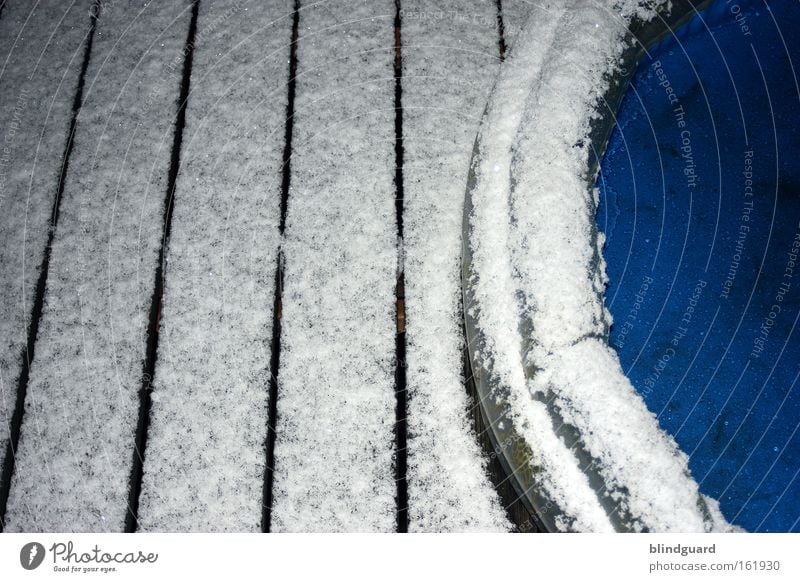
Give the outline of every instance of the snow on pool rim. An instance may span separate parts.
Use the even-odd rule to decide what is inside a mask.
[[[478,391],[496,439],[497,419],[507,416],[514,427],[499,430],[515,439],[498,447],[515,473],[521,470],[529,480],[520,487],[548,529],[592,531],[731,531],[715,500],[702,496],[688,469],[688,458],[659,425],[621,369],[617,355],[607,343],[611,318],[603,303],[605,268],[601,252],[603,237],[593,222],[598,200],[593,183],[602,147],[613,123],[614,103],[624,91],[623,65],[630,65],[639,50],[631,45],[633,29],[639,38],[653,38],[697,9],[690,1],[640,3],[623,0],[610,7],[558,0],[533,11],[502,70],[486,110],[475,148],[465,206],[464,269],[465,324]]]

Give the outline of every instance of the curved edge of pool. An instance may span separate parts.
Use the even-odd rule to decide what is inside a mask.
[[[526,344],[536,337],[533,327],[517,313],[517,328],[522,344],[512,363],[504,369],[496,359],[501,355],[497,337],[488,337],[482,321],[481,300],[475,286],[481,275],[475,268],[476,231],[473,217],[476,210],[473,199],[482,165],[492,162],[482,159],[481,152],[492,130],[489,109],[498,92],[508,91],[502,77],[516,74],[504,66],[484,115],[474,147],[467,183],[463,215],[462,284],[465,339],[483,425],[499,461],[524,507],[537,517],[544,529],[550,531],[612,530],[629,531],[681,530],[682,516],[686,515],[685,530],[731,531],[736,529],[724,520],[716,502],[697,492],[691,508],[676,508],[676,522],[644,519],[640,516],[635,503],[627,503],[624,497],[633,495],[624,482],[609,483],[608,475],[597,469],[596,456],[589,446],[584,446],[581,431],[564,422],[558,407],[552,406],[553,398],[537,393],[529,400],[548,412],[550,421],[560,426],[554,433],[572,450],[602,509],[586,508],[586,503],[572,494],[567,486],[569,472],[555,477],[551,475],[553,463],[525,438],[520,423],[527,426],[534,416],[521,419],[519,412],[513,410],[515,397],[507,377],[520,371],[511,370],[519,363],[527,381],[542,372],[530,354],[533,348]],[[710,4],[712,0],[675,0],[662,5],[645,21],[633,12],[627,20],[626,42],[613,47],[619,66],[609,66],[604,74],[609,82],[596,108],[579,114],[589,116],[590,158],[586,161],[585,190],[591,196],[600,162],[616,121],[615,115],[637,65],[648,47],[652,46]],[[543,36],[543,26],[556,30],[562,20],[545,9],[533,12],[520,34],[522,38],[511,51],[512,60],[517,51],[525,51],[525,39],[532,35]],[[592,220],[591,244],[599,258],[601,241]],[[603,325],[604,333],[593,339],[608,343],[608,325]],[[602,271],[602,257],[592,263],[596,275]],[[507,118],[523,123],[518,110]],[[558,50],[560,39],[556,34],[552,39],[552,48]],[[687,470],[678,478],[692,480]]]

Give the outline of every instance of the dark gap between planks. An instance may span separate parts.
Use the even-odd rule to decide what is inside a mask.
[[[83,101],[85,83],[95,32],[100,10],[100,0],[95,0],[90,10],[90,28],[88,32],[76,90],[72,105],[71,118],[55,196],[52,207],[49,231],[36,287],[28,330],[26,347],[21,354],[22,365],[17,385],[15,405],[9,428],[9,438],[0,478],[0,533],[4,530],[7,505],[15,463],[15,458],[20,436],[31,366],[35,356],[35,344],[42,315],[53,242],[60,212],[60,203],[64,191],[65,181],[74,144],[74,138],[78,117]],[[5,5],[4,1],[0,7],[0,16]]]
[[[398,533],[407,533],[409,524],[408,510],[407,459],[407,420],[406,347],[403,260],[403,247],[400,243],[398,251],[400,255],[398,259],[398,274],[396,286],[396,320],[397,326],[395,364],[395,393],[396,397],[395,420],[396,461],[395,466],[397,520],[396,528]],[[395,0],[394,37],[394,66],[395,88],[394,102],[395,112],[395,157],[396,161],[395,176],[396,197],[395,201],[398,242],[402,243],[404,231],[403,217],[404,197],[403,172],[404,154],[403,137],[402,82],[402,13],[401,0]]]
[[[163,234],[157,263],[149,316],[147,344],[142,377],[142,385],[139,391],[139,411],[134,443],[133,461],[129,483],[128,509],[125,522],[125,532],[136,532],[138,525],[138,511],[143,473],[144,459],[150,418],[151,402],[151,394],[158,354],[159,328],[162,302],[164,290],[164,261],[171,230],[172,208],[178,172],[180,165],[180,157],[185,123],[187,99],[189,95],[191,74],[200,0],[195,0],[192,5],[191,19],[184,51],[185,57],[183,69],[168,177],[168,182],[165,197]]]
[[[273,308],[273,325],[270,346],[270,377],[268,391],[268,415],[266,445],[266,458],[262,498],[262,516],[261,529],[263,533],[269,533],[271,528],[274,482],[275,450],[277,420],[278,378],[280,364],[282,301],[284,267],[282,257],[284,251],[280,247],[277,259]],[[288,92],[282,174],[279,233],[282,241],[284,236],[289,192],[291,181],[291,163],[294,109],[297,71],[297,50],[299,34],[299,13],[301,6],[300,0],[295,0],[292,24],[289,66]]]

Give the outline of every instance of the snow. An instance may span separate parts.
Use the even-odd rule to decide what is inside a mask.
[[[279,238],[278,229],[292,16],[292,3],[285,0],[267,2],[220,0],[200,4],[180,171],[177,183],[167,261],[165,292],[139,516],[140,530],[195,531],[260,531],[264,475],[272,309]]]
[[[395,359],[396,273],[404,268],[406,289],[409,513],[411,531],[506,531],[511,527],[486,474],[486,463],[469,422],[460,358],[463,342],[459,301],[461,206],[476,131],[480,127],[468,198],[472,276],[467,305],[481,332],[478,359],[509,407],[509,419],[529,447],[543,497],[557,506],[556,528],[567,530],[729,530],[714,500],[701,496],[683,455],[634,391],[606,340],[611,318],[602,304],[605,279],[589,167],[589,125],[622,49],[626,21],[655,14],[632,0],[600,5],[580,0],[503,0],[506,44],[513,48],[491,92],[499,55],[496,4],[446,0],[433,12],[420,0],[403,1],[405,241],[396,240],[394,2],[387,0],[331,0],[301,9],[290,191],[285,238],[278,234],[291,12],[291,0],[207,0],[201,3],[190,97],[166,265],[158,357],[140,507],[140,528],[151,531],[256,531],[261,523],[269,374],[279,375],[272,531],[392,531],[396,528]],[[124,524],[153,282],[163,225],[164,199],[191,2],[105,3],[98,24],[52,258],[6,522],[8,531],[120,531]],[[6,133],[21,114],[0,200],[2,332],[7,339],[0,351],[0,414],[11,415],[35,280],[44,247],[88,19],[87,3],[69,10],[52,38],[63,7],[45,0],[11,50],[28,8],[10,3],[0,19],[0,46],[10,56],[0,76],[3,87],[31,85],[31,96],[20,110],[18,91],[2,91],[0,126]],[[280,370],[269,370],[275,271],[281,246],[284,265]],[[599,494],[591,483],[596,475],[607,485]],[[564,432],[579,435],[575,447],[565,442]],[[9,438],[3,422],[0,446]]]
[[[597,224],[609,237],[604,247],[610,281],[605,300],[617,322],[609,337],[628,376],[664,428],[689,455],[689,466],[704,493],[716,497],[726,518],[752,531],[790,531],[797,518],[800,482],[795,481],[781,506],[773,505],[793,478],[800,442],[794,440],[800,401],[790,396],[796,376],[800,338],[794,331],[800,306],[800,288],[788,284],[778,293],[782,313],[770,316],[792,244],[799,250],[800,197],[783,195],[785,185],[800,180],[795,129],[799,95],[788,56],[800,54],[800,37],[781,38],[775,22],[784,29],[800,27],[800,14],[795,3],[775,2],[767,12],[761,2],[747,1],[734,14],[725,2],[717,2],[651,49],[631,80],[635,87],[624,99],[597,184],[601,193]],[[744,38],[740,24],[743,17],[752,33]],[[671,144],[686,148],[673,158]],[[758,336],[766,319],[768,340]]]
[[[181,57],[189,24],[190,3],[104,3],[95,36],[85,91],[53,249],[44,308],[28,390],[18,456],[7,509],[7,531],[121,531],[124,523],[145,347],[147,318],[162,227],[163,204],[180,76],[171,75],[168,65]]]
[[[499,2],[501,9],[503,28],[507,56],[513,47],[518,36],[529,16],[535,10],[549,10],[551,6],[557,11],[562,1],[543,3],[532,0],[494,0],[495,3]]]
[[[329,1],[301,9],[292,165],[285,244],[285,275],[276,431],[273,531],[393,531],[396,523],[394,457],[395,278],[398,261],[395,218],[394,85],[394,5],[393,1]]]
[[[632,520],[628,528],[637,531],[704,531],[711,528],[724,529],[725,523],[715,501],[704,497],[706,511],[698,507],[699,491],[688,470],[687,459],[668,434],[660,430],[655,419],[623,373],[616,354],[604,341],[588,338],[558,352],[543,367],[545,371],[532,382],[536,389],[552,391],[554,402],[566,424],[577,428],[583,438],[582,444],[596,462],[608,488],[607,492],[619,505],[619,512]],[[624,424],[612,420],[625,419]]]
[[[470,222],[470,240],[474,272],[478,273],[471,285],[475,298],[478,323],[485,343],[480,348],[482,364],[508,392],[510,412],[520,434],[530,446],[533,455],[532,464],[541,468],[541,486],[546,495],[569,517],[564,526],[574,530],[611,531],[611,526],[586,478],[579,469],[577,460],[555,433],[545,405],[528,397],[521,353],[523,340],[518,329],[515,294],[516,287],[507,251],[510,225],[507,193],[511,184],[510,168],[515,129],[521,124],[526,94],[542,70],[547,51],[554,39],[558,23],[566,10],[565,1],[532,11],[525,32],[519,36],[492,93],[479,135],[479,157],[474,163],[475,185],[470,193],[473,210]]]
[[[654,13],[633,2],[620,2],[612,9],[587,3],[557,19],[557,3],[551,3],[538,19],[530,19],[494,92],[482,130],[471,221],[477,315],[484,338],[483,363],[511,393],[510,404],[515,421],[534,452],[534,464],[545,468],[542,486],[565,514],[564,528],[599,530],[609,529],[609,519],[601,514],[602,506],[613,502],[620,507],[611,520],[624,530],[699,531],[728,528],[713,500],[703,500],[689,473],[685,456],[664,432],[622,373],[615,355],[607,346],[606,335],[610,321],[601,301],[605,278],[599,250],[603,242],[592,226],[596,204],[588,174],[590,121],[607,86],[608,63],[617,62],[624,47],[625,22],[634,15],[651,19]],[[576,478],[577,457],[569,453],[555,433],[567,427],[579,431],[579,447],[593,458],[591,471],[598,471],[609,489],[598,498],[583,474]],[[549,430],[544,401],[557,411],[568,426]]]
[[[467,414],[470,406],[460,368],[464,339],[462,334],[460,268],[462,203],[474,138],[493,81],[499,69],[497,13],[493,2],[478,4],[462,0],[438,2],[434,12],[426,2],[403,2],[402,41],[403,45],[404,173],[404,206],[408,415],[408,478],[410,531],[507,531],[510,527],[499,499],[486,474],[486,462]]]
[[[90,28],[89,1],[85,0],[67,5],[59,0],[42,0],[34,11],[28,2],[6,2],[0,21],[0,54],[5,57],[0,67],[0,216],[0,335],[3,339],[0,349],[0,467],[4,461],[9,435],[9,425],[16,403],[17,388],[36,286],[47,238],[53,204],[58,188],[59,176],[72,113],[72,105],[84,52],[84,42]]]

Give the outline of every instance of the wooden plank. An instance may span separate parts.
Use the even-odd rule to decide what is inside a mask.
[[[512,50],[518,34],[522,29],[536,4],[531,0],[494,0],[499,8],[502,22],[504,43],[507,51]]]
[[[395,529],[394,424],[395,283],[397,264],[395,211],[394,76],[394,3],[389,1],[338,0],[311,5],[301,10],[291,181],[285,247],[285,269],[274,486],[272,531],[391,531]]]
[[[292,1],[218,0],[201,3],[180,170],[176,188],[159,346],[139,520],[140,529],[176,531],[259,531],[262,514],[261,501],[265,467],[265,450],[274,274],[278,250],[282,159],[286,121],[289,48],[292,23]]]
[[[191,12],[189,1],[144,4],[103,3],[90,62],[84,103],[77,124],[74,149],[61,205],[61,215],[54,241],[44,309],[32,368],[17,461],[6,516],[9,531],[122,531],[125,522],[128,489],[146,338],[147,318],[163,224],[164,199],[183,56]]]
[[[85,48],[90,29],[90,0],[83,0],[68,4],[58,0],[41,0],[34,9],[30,2],[16,1],[5,3],[0,21],[0,54],[5,58],[0,64],[0,266],[0,336],[4,340],[0,346],[0,468],[0,523],[3,516],[13,462],[12,456],[18,438],[22,408],[21,399],[27,389],[29,337],[35,340],[35,330],[29,330],[56,200]]]
[[[403,1],[403,68],[405,224],[405,262],[407,337],[409,519],[411,531],[506,531],[510,526],[498,497],[487,475],[486,459],[470,426],[467,395],[461,371],[463,344],[461,309],[460,272],[462,210],[467,174],[480,118],[500,64],[496,3],[489,1],[446,0],[433,7],[422,0]]]

